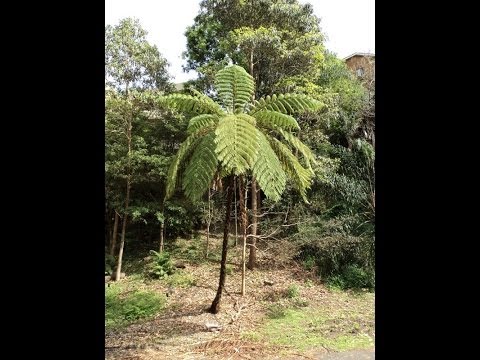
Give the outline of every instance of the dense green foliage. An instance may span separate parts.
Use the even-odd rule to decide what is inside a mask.
[[[338,274],[333,275],[328,278],[327,284],[331,286],[339,288],[343,290],[348,289],[362,289],[360,288],[375,289],[375,277],[374,273],[370,273],[357,265],[348,265]]]
[[[118,327],[135,321],[153,316],[164,308],[166,301],[165,296],[161,296],[156,293],[147,291],[139,291],[127,293],[123,291],[121,287],[113,285],[106,288],[105,321],[107,329],[108,328]]]
[[[117,26],[106,25],[105,30],[105,80],[106,84],[121,91],[128,91],[128,89],[160,89],[171,88],[168,74],[166,70],[167,62],[160,54],[156,46],[150,45],[146,40],[147,33],[141,26],[137,19],[127,18],[120,21]]]
[[[174,267],[168,252],[164,252],[160,253],[151,249],[150,253],[153,259],[149,266],[147,268],[147,275],[154,278],[165,278],[174,273]]]
[[[314,15],[311,4],[302,5],[295,0],[263,0],[249,1],[235,0],[227,1],[205,0],[200,3],[200,12],[186,32],[187,42],[187,50],[184,55],[187,61],[186,70],[195,69],[200,75],[200,79],[195,84],[205,91],[211,89],[215,73],[231,61],[245,68],[253,76],[257,85],[255,96],[259,97],[278,92],[290,92],[289,88],[279,87],[280,83],[296,77],[313,78],[317,76],[324,56],[323,37],[319,25],[319,19]]]

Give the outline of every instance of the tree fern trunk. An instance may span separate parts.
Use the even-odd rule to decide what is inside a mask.
[[[211,189],[209,186],[208,193],[208,215],[207,219],[206,238],[206,245],[205,258],[208,258],[209,245],[210,229],[211,221],[212,217],[211,210]]]
[[[240,214],[242,225],[243,248],[242,255],[242,274],[241,293],[242,297],[245,293],[245,281],[246,259],[246,245],[247,241],[246,236],[247,223],[246,204],[246,195],[244,194],[245,188],[243,176],[239,176],[239,182]]]
[[[258,222],[257,216],[258,212],[257,191],[257,183],[255,178],[253,176],[252,180],[251,191],[251,211],[252,209],[251,233],[252,237],[250,238],[249,245],[250,250],[249,251],[249,255],[248,268],[253,271],[256,261],[256,239],[258,226]]]
[[[223,289],[225,284],[226,274],[226,265],[228,245],[228,239],[230,219],[231,206],[233,190],[233,176],[231,176],[227,193],[226,210],[223,241],[222,248],[222,256],[220,270],[220,275],[219,284],[216,296],[209,310],[211,313],[216,314],[220,309],[220,303]]]

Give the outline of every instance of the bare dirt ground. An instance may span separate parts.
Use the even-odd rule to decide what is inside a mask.
[[[105,331],[105,359],[111,360],[190,359],[335,359],[374,359],[374,347],[369,351],[361,350],[354,352],[337,353],[326,347],[314,348],[301,352],[293,346],[274,344],[263,338],[250,339],[242,334],[256,331],[265,323],[268,309],[273,304],[285,304],[291,300],[284,295],[288,287],[294,285],[298,288],[301,299],[305,302],[310,310],[330,308],[341,309],[346,313],[357,310],[348,308],[355,303],[348,295],[340,296],[324,287],[315,276],[294,263],[280,264],[272,257],[259,257],[259,268],[254,271],[247,271],[246,286],[246,296],[240,296],[241,273],[239,266],[232,266],[232,274],[228,274],[220,312],[216,315],[206,312],[215,296],[218,283],[219,265],[210,263],[196,264],[188,264],[184,271],[192,275],[196,280],[196,284],[188,288],[170,288],[162,281],[154,281],[141,283],[140,287],[164,293],[169,292],[167,309],[152,319],[143,321],[118,329]],[[364,330],[374,339],[373,311],[374,293],[367,305],[368,319]],[[206,329],[206,323],[217,323],[222,327],[220,331],[211,332]],[[129,288],[129,275],[120,281]],[[234,248],[232,258],[239,259]],[[274,285],[265,285],[265,280],[271,281]]]

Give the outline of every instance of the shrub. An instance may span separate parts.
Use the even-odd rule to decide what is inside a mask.
[[[277,319],[285,317],[287,314],[288,308],[278,304],[273,304],[267,308],[267,317],[271,319]]]
[[[164,252],[160,253],[151,249],[150,253],[153,257],[152,262],[147,268],[148,276],[156,278],[164,278],[174,273],[174,267],[168,252]]]
[[[287,288],[286,294],[288,298],[292,299],[298,297],[299,293],[299,290],[297,286],[293,284]]]
[[[307,255],[305,259],[302,262],[303,267],[308,271],[312,270],[314,268],[315,264],[315,258],[311,255]]]
[[[346,266],[354,264],[360,265],[364,269],[369,269],[374,268],[374,238],[368,235],[362,236],[356,236],[351,234],[351,228],[355,228],[356,224],[355,217],[344,217],[341,219],[332,219],[323,223],[319,223],[315,226],[310,225],[308,228],[303,228],[296,238],[300,246],[297,258],[307,270],[311,270],[316,266],[318,274],[323,278],[327,278],[335,275],[339,275]]]
[[[109,254],[105,254],[105,275],[112,274],[114,267],[115,269],[116,263],[116,258],[113,256]]]
[[[371,290],[375,289],[375,275],[373,271],[367,271],[357,265],[349,265],[344,268],[340,274],[332,275],[327,279],[327,283],[329,286],[336,287],[342,289],[356,289],[367,288]]]

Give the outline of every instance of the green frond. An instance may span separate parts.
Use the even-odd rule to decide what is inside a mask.
[[[259,142],[259,155],[252,169],[252,172],[261,188],[264,192],[266,196],[274,201],[278,201],[285,188],[286,182],[286,176],[279,159],[273,150],[269,142],[263,133],[259,130],[257,130]]]
[[[290,131],[295,130],[300,130],[298,123],[292,116],[280,113],[280,112],[268,110],[262,110],[255,113],[255,117],[257,120],[259,126],[271,129],[272,128],[279,127],[286,130]]]
[[[162,105],[162,104],[175,109],[181,112],[191,112],[201,114],[205,114],[205,113],[221,115],[223,111],[220,106],[208,97],[202,94],[198,96],[194,96],[182,94],[173,94],[165,96],[158,99],[159,104]]]
[[[188,126],[187,131],[190,134],[195,132],[203,128],[213,126],[218,122],[218,117],[217,115],[205,114],[201,114],[203,115],[198,115],[190,119]]]
[[[257,130],[253,124],[246,120],[244,116],[228,115],[221,118],[215,131],[216,153],[220,162],[228,173],[241,174],[245,173],[249,169],[251,169],[257,158],[258,152],[258,134]]]
[[[186,140],[181,144],[169,168],[167,175],[167,180],[166,189],[165,200],[169,199],[174,193],[178,182],[178,175],[180,168],[184,162],[191,153],[200,138],[206,134],[207,129],[201,129],[188,136]]]
[[[315,156],[308,146],[307,146],[298,138],[291,133],[280,128],[281,127],[276,127],[276,131],[281,134],[286,141],[294,148],[298,150],[303,156],[306,162],[307,166],[311,169],[311,164],[316,164]]]
[[[244,111],[247,105],[252,99],[254,92],[255,84],[252,76],[245,71],[241,66],[233,65],[224,68],[217,72],[215,79],[215,88],[218,93],[218,95],[228,112],[240,113]]]
[[[258,125],[257,124],[257,122],[255,118],[247,114],[241,113],[240,114],[236,114],[237,117],[243,120],[244,120],[254,126]]]
[[[262,110],[272,110],[291,115],[297,113],[307,110],[317,110],[325,106],[319,101],[314,99],[307,95],[301,94],[282,94],[277,96],[276,94],[262,98],[257,101],[254,101],[254,106],[248,114],[253,115]]]
[[[313,176],[313,172],[303,167],[295,156],[287,146],[277,139],[269,136],[269,141],[275,153],[279,159],[285,172],[290,178],[293,182],[294,186],[299,192],[305,202],[308,203],[306,195],[306,190],[310,188]]]
[[[214,133],[212,132],[202,138],[196,147],[183,174],[183,182],[182,186],[186,196],[191,200],[195,200],[201,197],[208,189],[212,182],[217,170],[218,161],[215,152],[216,145],[214,141]]]

